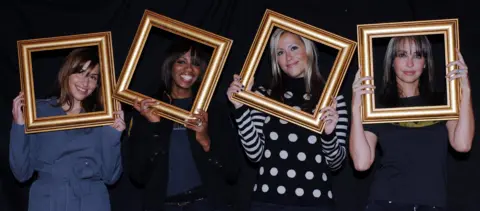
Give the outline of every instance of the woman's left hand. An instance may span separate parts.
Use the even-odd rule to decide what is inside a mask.
[[[121,132],[126,128],[126,125],[124,119],[124,114],[123,110],[119,110],[112,113],[115,115],[115,119],[114,123],[110,126],[112,127],[118,131]],[[120,105],[119,106],[120,108]]]
[[[320,111],[322,114],[321,120],[325,121],[324,133],[328,135],[332,133],[335,129],[339,118],[339,115],[337,111],[336,112],[337,101],[334,97],[332,106],[328,106],[321,109]]]
[[[460,81],[462,92],[464,94],[468,92],[469,94],[470,90],[470,85],[468,75],[468,68],[465,62],[463,57],[458,49],[456,49],[458,60],[451,62],[447,65],[447,68],[452,67],[450,66],[457,65],[459,69],[455,69],[449,72],[446,77],[449,81],[459,78],[461,79]]]
[[[208,113],[202,110],[200,110],[197,114],[193,114],[194,119],[187,119],[186,122],[185,127],[192,130],[196,132],[196,139],[199,144],[207,151],[208,151],[210,144],[210,139],[208,133]]]

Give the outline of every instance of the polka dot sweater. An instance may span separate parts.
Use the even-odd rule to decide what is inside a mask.
[[[331,178],[330,172],[340,169],[346,156],[345,142],[348,122],[348,116],[343,96],[337,96],[337,110],[339,117],[335,132],[328,135],[316,133],[278,118],[271,116],[247,106],[243,106],[236,110],[235,114],[242,145],[247,156],[252,162],[260,163],[256,182],[253,188],[253,201],[285,205],[306,206],[313,206],[333,204],[333,198]],[[283,98],[285,103],[297,109],[307,100],[311,100],[308,94],[302,93],[296,93],[292,90],[286,89]],[[270,91],[260,86],[255,92],[259,94],[268,96]]]

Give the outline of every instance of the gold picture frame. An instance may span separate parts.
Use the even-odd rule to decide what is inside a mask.
[[[313,114],[294,109],[294,108],[249,90],[242,91],[238,93],[233,94],[233,99],[244,104],[274,116],[318,133],[322,133],[324,126],[324,122],[320,120],[322,115],[320,112],[321,108],[328,106],[332,103],[332,97],[337,96],[342,82],[352,58],[355,52],[356,42],[297,20],[267,9],[265,13],[247,57],[240,75],[242,84],[246,87],[252,81],[263,52],[269,40],[274,27],[278,27],[290,32],[297,34],[324,45],[337,49],[338,53],[323,91],[318,104]]]
[[[24,109],[25,129],[25,134],[64,130],[100,126],[113,124],[115,118],[113,112],[119,109],[113,100],[112,95],[115,84],[115,79],[111,32],[99,32],[93,33],[63,36],[23,40],[17,41],[21,88],[24,93],[25,103]],[[102,92],[104,99],[104,111],[91,112],[72,115],[54,116],[37,118],[32,65],[32,53],[36,52],[54,50],[84,47],[98,46],[99,52],[99,59],[101,75]]]
[[[152,98],[129,89],[128,88],[132,79],[134,72],[152,27],[156,27],[166,31],[195,41],[201,43],[214,49],[203,79],[198,91],[194,102],[190,111],[185,110],[164,102],[157,100],[158,104],[152,106],[155,113],[160,116],[182,124],[194,114],[198,113],[196,109],[207,111],[210,102],[224,65],[233,41],[229,39],[213,33],[204,30],[147,10],[145,10],[128,55],[119,78],[117,87],[114,94],[114,98],[130,105],[134,104],[136,99],[140,100]]]
[[[416,35],[426,35],[443,34],[445,43],[445,65],[457,59],[455,49],[459,47],[458,19],[443,19],[439,20],[414,21],[404,22],[368,24],[357,25],[359,66],[361,67],[361,77],[374,76],[372,52],[372,39],[388,37]],[[362,121],[366,124],[417,121],[432,121],[458,119],[459,111],[459,99],[460,91],[459,84],[456,79],[450,82],[445,78],[446,83],[447,105],[409,107],[387,108],[375,108],[375,94],[367,94],[363,96]],[[364,84],[374,84],[374,81],[367,80]],[[447,69],[445,73],[456,68],[453,66]]]

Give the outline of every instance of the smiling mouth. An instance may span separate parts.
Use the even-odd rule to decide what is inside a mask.
[[[85,88],[79,87],[81,86],[76,86],[76,89],[83,94],[87,94],[87,91],[89,91]]]
[[[187,82],[191,82],[193,80],[193,76],[191,75],[180,75],[180,76],[182,79],[183,80]]]
[[[289,68],[299,63],[297,60],[296,62],[290,63],[292,64],[287,64],[287,68]]]
[[[410,76],[415,74],[415,71],[403,71],[404,74]]]

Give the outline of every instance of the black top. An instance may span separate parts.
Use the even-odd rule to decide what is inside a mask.
[[[128,152],[127,155],[128,172],[133,181],[144,188],[143,203],[144,210],[163,210],[165,200],[167,192],[170,146],[173,127],[173,122],[163,117],[159,123],[150,123],[136,111],[132,117],[131,127],[126,147]],[[229,118],[228,111],[225,107],[217,103],[211,103],[208,114],[209,119],[208,128],[211,143],[209,152],[205,152],[195,138],[195,132],[191,130],[187,130],[191,152],[207,197],[210,204],[215,207],[221,207],[231,203],[234,192],[232,184],[237,178],[239,167],[238,163],[240,156],[237,147],[238,140],[236,139],[235,132],[233,125]],[[170,103],[167,94],[156,98]]]
[[[321,135],[301,127],[246,106],[241,107],[235,111],[238,128],[244,150],[247,156],[251,161],[259,164],[257,179],[253,186],[253,200],[268,203],[299,206],[333,206],[333,199],[331,170],[336,170],[341,167],[346,155],[345,138],[348,124],[346,107],[343,96],[338,96],[337,101],[337,110],[340,116],[336,130],[329,135]],[[285,91],[282,96],[285,104],[289,105],[297,109],[311,98],[305,94],[305,87],[302,79],[293,79],[284,84]],[[258,87],[257,93],[268,96],[271,92],[262,87]]]
[[[442,207],[446,207],[446,163],[448,148],[448,132],[446,126],[445,121],[438,121],[434,122],[409,122],[405,123],[365,124],[363,129],[376,134],[381,153],[379,165],[375,173],[374,180],[372,185],[370,198],[373,200],[385,200],[398,202]],[[427,103],[419,97],[401,98],[402,105],[407,106],[422,106]]]

